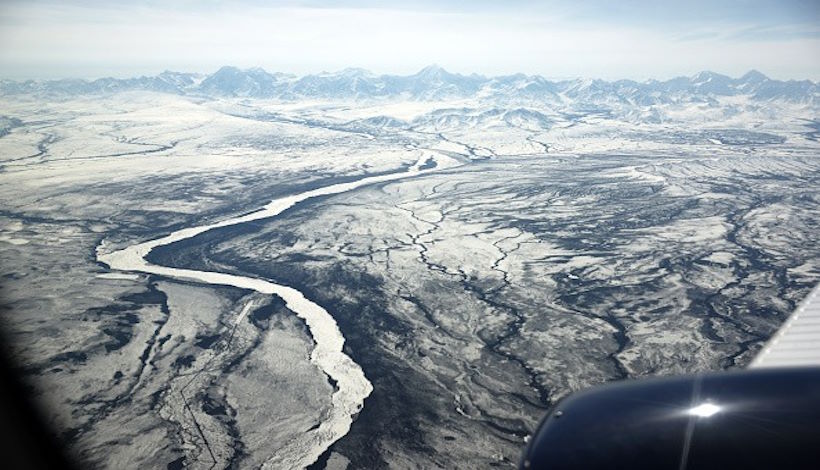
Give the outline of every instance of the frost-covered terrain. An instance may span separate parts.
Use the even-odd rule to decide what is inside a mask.
[[[559,398],[582,387],[622,378],[744,366],[820,277],[820,249],[815,245],[820,211],[820,94],[817,83],[773,81],[754,71],[736,80],[708,72],[663,82],[550,81],[525,75],[492,78],[454,75],[432,66],[410,77],[376,76],[360,70],[300,77],[227,67],[209,76],[171,73],[131,80],[0,82],[0,264],[5,343],[56,431],[83,461],[101,467],[284,467],[316,461],[316,468],[456,468],[511,467],[542,413]],[[325,355],[327,340],[344,340],[343,350]],[[349,374],[364,373],[365,382],[346,382]]]

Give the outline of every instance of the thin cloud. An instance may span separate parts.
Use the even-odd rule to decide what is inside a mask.
[[[22,2],[5,3],[0,9],[0,70],[6,78],[153,74],[163,70],[210,71],[221,65],[261,66],[269,70],[304,73],[358,66],[380,73],[410,73],[433,62],[458,72],[492,74],[523,72],[555,77],[590,76],[605,78],[663,78],[710,69],[738,76],[752,67],[778,78],[820,78],[820,37],[814,24],[805,23],[812,11],[800,18],[792,10],[809,7],[800,2],[786,4],[791,10],[774,14],[770,3],[762,2],[769,17],[755,19],[754,11],[745,10],[737,18],[727,17],[725,8],[713,9],[709,21],[697,22],[695,15],[683,16],[679,22],[669,19],[683,7],[653,8],[636,17],[626,14],[637,9],[635,2],[595,11],[566,2],[543,3],[518,1],[503,7],[494,2],[476,2],[471,10],[459,2],[415,3],[410,7],[388,2],[387,7],[371,2],[289,2],[270,5],[263,3],[190,2],[115,4],[88,1],[76,3]]]

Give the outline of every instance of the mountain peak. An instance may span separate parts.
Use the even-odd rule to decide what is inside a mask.
[[[365,77],[372,76],[372,73],[368,70],[363,68],[355,67],[349,67],[337,72],[341,75],[348,77]]]
[[[434,78],[440,78],[449,74],[445,69],[437,64],[433,64],[425,67],[419,71],[416,75],[417,77]]]
[[[241,71],[238,67],[232,66],[226,66],[228,65],[220,67],[215,73],[214,71],[214,75],[235,74],[240,73]]]
[[[692,76],[692,82],[705,82],[716,79],[723,78],[729,78],[719,73],[709,71],[702,71]]]
[[[744,82],[752,82],[757,83],[762,82],[768,80],[767,76],[757,70],[753,69],[742,76],[740,80]]]
[[[262,74],[262,73],[266,74],[269,72],[265,71],[262,67],[260,67],[256,66],[258,67],[253,67],[246,70],[245,72],[248,73]]]

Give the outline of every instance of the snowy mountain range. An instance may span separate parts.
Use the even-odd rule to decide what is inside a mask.
[[[210,75],[166,71],[156,76],[121,79],[103,78],[91,81],[76,79],[44,81],[22,81],[0,80],[0,94],[77,95],[139,90],[188,95],[224,97],[271,98],[286,100],[313,99],[373,99],[396,98],[419,100],[433,100],[475,97],[510,103],[523,102],[612,104],[628,104],[640,106],[681,102],[709,102],[719,97],[743,95],[757,101],[782,100],[794,103],[820,104],[820,85],[810,80],[774,80],[753,69],[738,79],[707,71],[689,77],[679,77],[664,81],[651,80],[640,82],[629,80],[606,81],[597,79],[580,79],[551,81],[539,76],[520,74],[493,77],[455,74],[433,64],[410,76],[376,75],[362,69],[347,69],[337,72],[297,76],[279,73],[270,73],[260,68],[242,69],[226,65]]]

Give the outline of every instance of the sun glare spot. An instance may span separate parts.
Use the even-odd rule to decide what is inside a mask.
[[[704,403],[688,410],[688,414],[695,416],[706,418],[710,417],[722,410],[721,407],[711,403]]]

